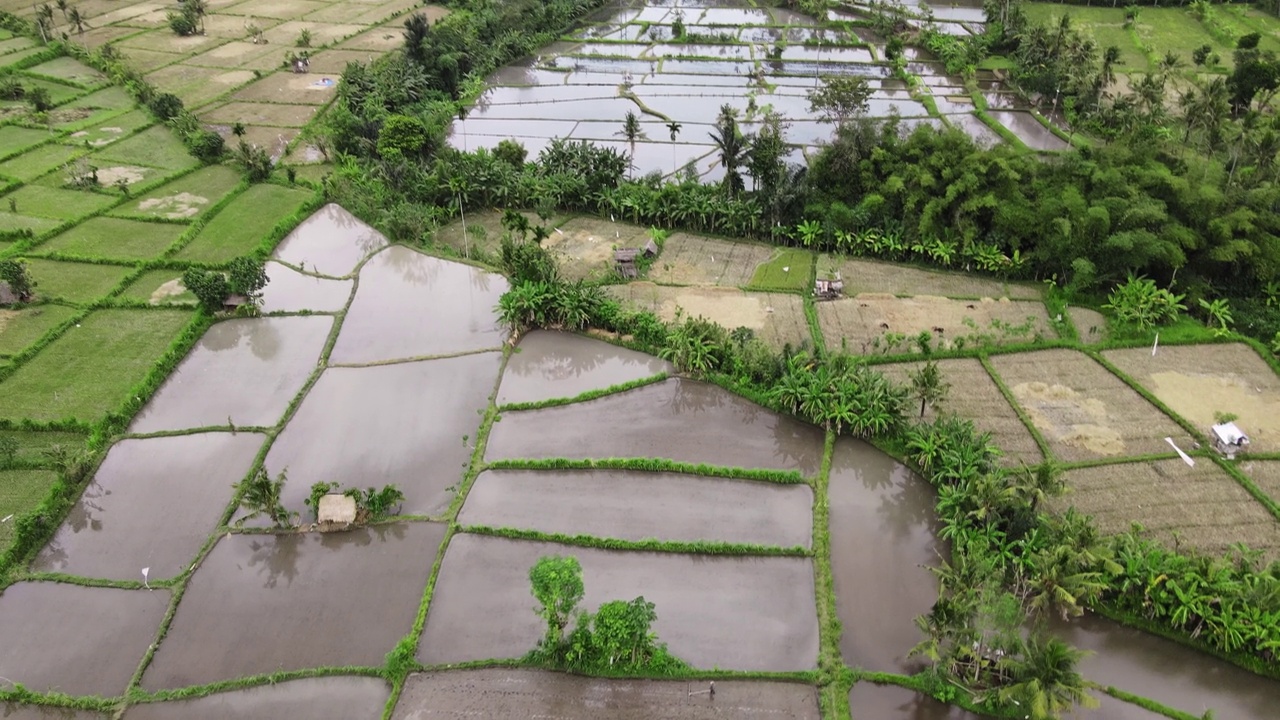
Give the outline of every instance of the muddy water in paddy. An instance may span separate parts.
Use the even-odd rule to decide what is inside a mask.
[[[386,238],[339,206],[333,203],[326,205],[294,229],[277,248],[273,257],[310,272],[339,277],[348,275],[354,271],[361,260],[387,244]]]
[[[0,718],[7,720],[106,720],[110,716],[84,711],[76,711],[64,708],[27,705],[19,705],[11,703],[0,704]]]
[[[534,330],[521,338],[517,350],[509,359],[504,371],[497,400],[499,405],[578,396],[582,393],[648,377],[674,370],[670,364],[652,356],[575,334]]]
[[[983,716],[968,712],[956,707],[944,704],[912,690],[894,685],[877,685],[867,682],[859,682],[849,692],[849,700],[852,717],[869,720],[982,720]]]
[[[768,717],[783,720],[819,720],[817,688],[799,683],[783,682],[718,680],[714,699],[708,694],[708,681],[596,679],[536,670],[506,669],[484,669],[452,672],[413,674],[408,679],[393,715],[393,720],[426,720],[439,717],[443,707],[456,717],[482,716],[491,720],[512,720],[541,717],[563,720],[596,720],[605,716],[611,720],[713,720],[729,716],[737,718]]]
[[[495,470],[483,472],[472,487],[458,520],[459,524],[539,530],[543,532],[637,540],[649,538],[678,541],[719,541],[787,547],[810,546],[813,495],[807,485],[787,485],[663,473],[607,471],[521,471]]]
[[[1028,112],[1020,111],[990,111],[988,114],[1015,134],[1031,149],[1046,151],[1059,151],[1068,148],[1068,143],[1053,133]]]
[[[194,700],[134,705],[123,716],[124,720],[251,720],[266,718],[296,718],[345,720],[380,717],[390,692],[387,682],[377,678],[357,677],[325,677],[300,679],[247,689],[219,693]]]
[[[314,370],[333,323],[331,317],[276,317],[227,320],[212,326],[139,414],[130,427],[130,432],[141,433],[227,425],[230,420],[236,426],[273,426],[280,422],[287,406]]]
[[[508,285],[504,277],[462,264],[423,255],[397,245],[379,253],[362,267],[359,288],[349,309],[330,359],[335,364],[373,362],[466,352],[500,347],[508,333],[499,323],[494,309]]]
[[[155,635],[171,599],[168,590],[126,590],[78,586],[69,584],[21,582],[6,588],[0,598],[0,677],[37,692],[56,691],[73,695],[98,695],[106,697],[121,695]]]
[[[213,433],[122,441],[114,446],[55,536],[33,562],[33,570],[121,580],[142,580],[141,568],[149,567],[151,580],[174,577],[185,571],[233,498],[233,485],[245,477],[265,438],[253,433]]]
[[[682,379],[670,379],[665,382],[587,402],[532,411],[504,413],[492,429],[487,446],[487,458],[664,458],[677,461],[736,467],[798,470],[807,476],[814,474],[821,464],[823,434],[817,428],[767,410],[711,384]]]
[[[452,538],[437,582],[419,652],[420,659],[427,664],[522,656],[533,648],[544,629],[529,596],[528,570],[542,555],[575,555],[582,564],[586,593],[581,607],[594,612],[602,602],[641,596],[656,604],[658,618],[653,628],[672,653],[696,667],[768,671],[803,670],[817,666],[818,638],[812,565],[809,558],[700,556],[668,553],[620,552],[462,534]]]
[[[915,616],[928,612],[937,597],[938,581],[925,566],[936,565],[947,549],[936,538],[935,495],[928,483],[892,458],[862,442],[841,438],[835,446],[828,485],[833,578],[838,614],[843,625],[841,651],[847,664],[876,671],[909,672],[919,664],[906,658],[908,651],[922,639],[914,623]]]
[[[473,443],[484,409],[496,383],[501,355],[497,352],[451,358],[364,368],[327,368],[269,452],[265,464],[272,476],[287,468],[289,479],[282,498],[289,509],[301,512],[311,484],[322,481],[339,481],[343,486],[364,488],[395,484],[405,493],[404,513],[431,514],[445,510],[453,494],[446,489],[460,481],[472,453],[463,436]]]
[[[1070,645],[1093,652],[1080,662],[1079,670],[1086,678],[1152,699],[1197,716],[1212,708],[1216,720],[1269,720],[1276,717],[1276,708],[1280,706],[1280,681],[1266,679],[1168,640],[1094,616],[1090,615],[1067,624],[1055,623],[1054,630]]]
[[[343,308],[350,297],[353,281],[318,278],[297,272],[279,263],[270,262],[265,266],[270,281],[263,291],[262,312],[296,312],[306,310],[317,312],[336,312]]]
[[[445,526],[432,523],[397,523],[332,534],[230,535],[221,538],[189,582],[176,616],[143,679],[145,689],[174,688],[278,671],[341,665],[381,666],[399,639],[411,628]]]

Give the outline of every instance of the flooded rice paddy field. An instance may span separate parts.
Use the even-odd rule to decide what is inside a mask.
[[[737,109],[745,131],[751,131],[770,110],[790,121],[789,142],[804,149],[829,140],[833,126],[816,123],[806,96],[823,75],[857,75],[867,77],[873,91],[867,110],[868,117],[900,117],[911,127],[922,122],[943,123],[959,128],[984,145],[1000,144],[1003,138],[975,114],[974,102],[960,78],[947,76],[941,64],[917,48],[908,70],[922,79],[920,93],[914,96],[892,77],[884,58],[884,40],[858,27],[855,32],[816,27],[814,19],[779,8],[726,7],[717,2],[639,3],[624,1],[607,6],[568,39],[543,48],[535,58],[499,70],[489,78],[489,87],[465,120],[454,124],[450,143],[461,148],[493,147],[503,139],[516,138],[535,156],[554,138],[590,141],[632,154],[636,173],[672,174],[689,164],[705,181],[719,178],[709,133],[723,104]],[[1058,151],[1068,146],[991,77],[984,75],[982,87],[993,105],[990,117],[1034,151]],[[933,13],[938,30],[965,35],[983,22],[983,8],[911,2],[909,10]],[[623,139],[620,129],[628,111],[639,116],[643,133],[634,146]],[[694,39],[673,43],[672,25],[679,18]],[[666,124],[675,121],[684,127],[671,139]],[[937,110],[930,111],[924,97],[930,96]],[[855,19],[832,12],[832,20]]]
[[[508,353],[493,308],[505,280],[395,246],[332,205],[291,234],[270,270],[285,279],[271,289],[279,316],[218,322],[139,416],[130,436],[113,446],[53,541],[34,559],[30,575],[0,594],[0,676],[38,691],[130,699],[122,718],[378,717],[523,717],[540,708],[567,718],[610,717],[818,717],[816,688],[805,683],[721,681],[713,702],[703,681],[596,680],[530,670],[447,670],[447,663],[521,658],[541,635],[527,583],[528,567],[545,554],[574,554],[584,567],[585,608],[642,595],[657,606],[656,633],[674,654],[699,669],[796,672],[816,668],[819,654],[818,591],[812,557],[815,502],[826,502],[840,654],[848,666],[903,674],[916,668],[906,655],[919,639],[912,620],[936,598],[936,581],[929,569],[947,549],[937,538],[932,491],[918,475],[866,444],[845,439],[834,444],[826,498],[813,494],[824,453],[823,433],[708,384],[675,377],[585,401],[572,398],[670,372],[668,363],[586,337],[534,331]],[[1117,625],[1091,618],[1060,631],[1098,654],[1084,666],[1090,677],[1195,713],[1214,707],[1220,718],[1262,719],[1279,698],[1277,684]],[[359,488],[394,483],[405,492],[404,518],[341,534],[308,533],[307,488],[319,480]],[[807,482],[793,484],[632,470],[485,469],[486,460],[657,458],[714,466],[793,471]],[[272,533],[256,520],[246,532],[225,525],[238,481],[260,464],[288,477],[282,500],[304,530]],[[971,717],[898,688],[858,683],[849,697],[855,717],[955,720]],[[385,708],[392,688],[373,674],[407,634],[428,671],[411,676],[395,708]],[[583,538],[739,544],[738,555],[585,548]],[[1148,720],[1141,708],[1105,698],[1093,717]],[[201,698],[165,702],[152,692],[194,687]],[[16,704],[2,710],[11,717],[67,717]],[[548,408],[495,412],[503,404],[548,402]],[[270,674],[295,670],[324,676],[278,681]],[[413,637],[415,618],[427,599],[423,631]],[[491,534],[509,531],[530,537],[519,541]]]

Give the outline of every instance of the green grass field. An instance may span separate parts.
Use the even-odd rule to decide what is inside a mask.
[[[50,139],[51,135],[48,131],[7,125],[0,128],[0,157],[8,157]]]
[[[145,272],[138,278],[122,293],[122,297],[146,301],[150,301],[154,293],[167,283],[176,280],[180,280],[182,274],[180,271],[159,269]],[[184,288],[182,292],[174,295],[165,295],[162,301],[168,303],[196,303],[196,297]]]
[[[36,290],[38,297],[49,299],[59,298],[74,303],[87,303],[104,297],[131,272],[131,268],[121,266],[68,262],[31,258],[27,260],[30,274],[37,284]]]
[[[70,432],[46,431],[0,430],[0,438],[12,438],[17,442],[18,450],[15,460],[19,463],[32,464],[44,464],[47,460],[45,452],[57,446],[73,450],[84,448],[86,437],[77,433]],[[0,465],[5,461],[0,457]]]
[[[83,147],[74,147],[58,143],[52,143],[29,150],[0,164],[0,175],[15,178],[24,182],[28,182],[63,166],[75,158],[86,153]]]
[[[17,214],[61,220],[74,220],[85,217],[118,201],[118,197],[108,194],[85,191],[56,188],[40,185],[27,185],[7,195],[0,203],[0,207],[7,209],[7,203],[11,199],[16,203]]]
[[[238,196],[219,212],[191,242],[177,254],[176,259],[212,263],[222,263],[251,252],[279,221],[293,214],[312,197],[312,192],[269,184],[256,184]]]
[[[6,400],[0,408],[0,416],[9,419],[29,418],[39,422],[71,418],[89,422],[98,420],[122,405],[130,389],[143,379],[192,316],[188,310],[127,310],[109,309],[95,312],[44,349],[0,384],[0,393]]]
[[[55,472],[44,470],[0,470],[0,519],[8,519],[0,524],[0,548],[7,548],[12,536],[15,524],[11,516],[19,515],[37,507],[46,496],[57,478]]]
[[[96,165],[103,166],[111,164],[141,165],[172,170],[179,170],[188,168],[198,163],[186,150],[182,144],[167,127],[158,125],[129,138],[112,144],[95,154]]]
[[[0,208],[0,232],[28,229],[38,234],[42,233],[55,227],[60,223],[56,220],[45,218],[40,218],[10,213]]]
[[[206,212],[240,183],[241,175],[235,169],[221,165],[213,165],[196,171],[161,186],[113,210],[112,215],[126,217],[165,218],[196,217]]]
[[[810,272],[813,256],[811,252],[796,248],[776,249],[772,258],[758,267],[750,283],[752,289],[796,291],[808,288],[810,280]]]
[[[14,311],[0,311],[0,351],[0,355],[15,355],[36,341],[53,328],[76,314],[77,310],[68,306],[51,304],[45,304]]]
[[[28,74],[59,79],[67,82],[71,82],[85,88],[94,87],[107,81],[106,76],[71,57],[60,57],[32,67],[27,70]]]
[[[159,257],[187,229],[185,224],[146,222],[103,216],[91,218],[38,246],[37,252],[57,252],[89,257],[120,260],[139,260]]]
[[[134,132],[153,123],[153,118],[144,110],[134,110],[121,114],[114,114],[90,124],[83,124],[70,135],[63,139],[63,143],[89,149],[96,149],[120,142]],[[149,164],[140,162],[134,164]]]

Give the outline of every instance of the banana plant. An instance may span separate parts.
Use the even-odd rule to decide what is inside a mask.
[[[803,247],[808,248],[813,248],[820,238],[822,233],[822,224],[813,220],[805,220],[796,226],[796,234],[799,238]]]

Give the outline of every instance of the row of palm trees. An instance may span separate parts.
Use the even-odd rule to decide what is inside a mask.
[[[77,34],[83,36],[85,30],[89,28],[88,17],[76,6],[69,5],[67,0],[56,0],[55,6],[45,3],[36,8],[35,17],[37,29],[44,41],[48,42],[54,39],[54,6],[60,11],[69,29],[75,30]]]

